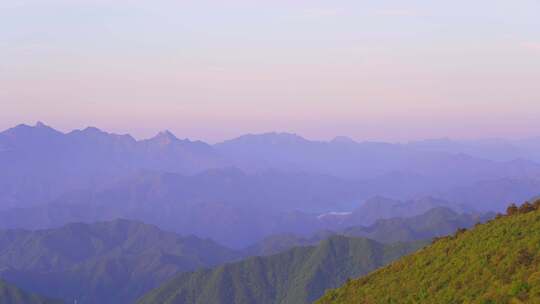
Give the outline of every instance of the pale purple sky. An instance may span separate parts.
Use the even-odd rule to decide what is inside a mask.
[[[167,128],[179,136],[207,140],[213,142],[243,134],[270,131],[286,131],[299,133],[309,138],[323,139],[345,134],[359,140],[368,139],[400,141],[434,137],[475,138],[484,137],[524,137],[540,135],[540,2],[536,0],[378,1],[198,1],[13,0],[0,2],[0,129],[41,120],[64,131],[94,125],[110,131],[145,137]]]

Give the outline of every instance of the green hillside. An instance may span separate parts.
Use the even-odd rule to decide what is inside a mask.
[[[18,230],[10,230],[0,231],[0,277],[23,289],[54,298],[62,299],[69,303],[90,304],[96,303],[105,304],[129,303],[171,278],[179,272],[191,271],[204,267],[212,267],[238,258],[238,254],[211,241],[192,237],[182,237],[176,234],[163,231],[154,226],[127,220],[118,220],[91,224],[70,224],[60,228],[34,231]]]
[[[61,304],[61,301],[55,300],[46,299],[37,295],[25,292],[12,285],[0,280],[0,303],[3,304]]]
[[[329,291],[317,304],[364,303],[476,303],[482,304],[495,303],[540,303],[540,200],[531,205],[527,203],[518,208],[514,206],[509,207],[506,216],[499,216],[494,220],[477,226],[470,231],[461,230],[453,236],[438,239],[431,245],[414,254],[403,258],[365,277],[349,282],[339,289]]]
[[[138,304],[153,304],[157,303],[168,304],[178,303],[203,304],[263,304],[268,303],[293,304],[310,303],[322,295],[326,289],[339,286],[349,278],[367,273],[423,246],[425,242],[405,243],[386,245],[368,239],[334,236],[323,241],[317,247],[297,247],[276,255],[250,258],[240,262],[223,265],[213,269],[181,274],[172,280],[143,297]]]

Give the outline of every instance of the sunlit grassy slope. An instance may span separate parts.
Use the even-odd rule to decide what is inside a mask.
[[[316,303],[320,304],[361,303],[490,303],[540,303],[540,218],[539,201],[533,205],[525,204],[518,209],[514,207],[508,209],[508,215],[497,218],[485,224],[478,225],[469,231],[460,231],[453,236],[439,239],[429,246],[409,256],[404,257],[362,278],[350,281],[340,288],[328,292]]]

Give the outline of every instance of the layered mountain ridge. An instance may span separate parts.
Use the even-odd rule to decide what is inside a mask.
[[[75,223],[55,229],[33,231],[25,230],[8,230],[0,231],[0,277],[24,289],[51,297],[64,299],[68,303],[130,303],[145,292],[163,282],[179,272],[191,271],[203,267],[209,267],[241,258],[240,253],[221,246],[210,240],[205,240],[192,236],[184,237],[160,230],[156,227],[138,222],[122,220],[89,224]]]

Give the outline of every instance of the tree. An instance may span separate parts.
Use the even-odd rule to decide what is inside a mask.
[[[517,214],[519,210],[515,203],[513,203],[507,208],[506,212],[508,216],[509,214],[509,216]]]
[[[528,203],[530,202],[526,202],[520,206],[519,209],[519,213],[527,213],[535,210],[535,209],[532,204]]]
[[[458,228],[456,231],[455,235],[457,236],[462,234],[466,232],[468,230],[465,228]]]

